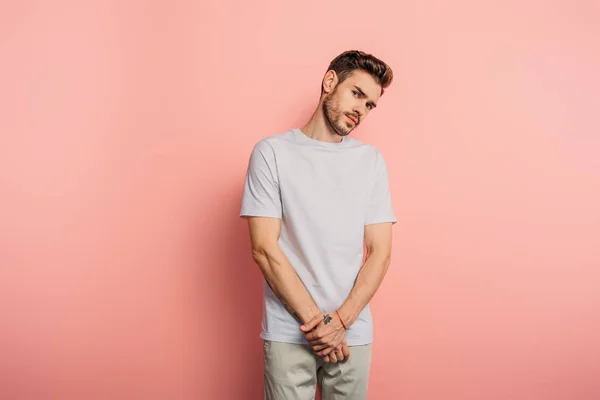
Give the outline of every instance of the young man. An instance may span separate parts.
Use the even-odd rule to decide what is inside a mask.
[[[372,321],[369,303],[381,283],[390,263],[392,224],[396,222],[391,203],[386,163],[377,149],[348,136],[376,106],[385,89],[392,83],[392,71],[385,63],[371,55],[358,51],[349,51],[341,54],[332,61],[322,81],[321,97],[317,109],[305,126],[262,139],[255,146],[250,156],[240,216],[248,218],[253,257],[265,277],[263,318],[261,337],[264,341],[264,393],[267,400],[314,400],[317,384],[324,400],[365,399],[371,361]],[[365,243],[368,254],[363,264]]]

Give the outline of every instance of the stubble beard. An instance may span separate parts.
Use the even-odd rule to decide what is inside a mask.
[[[336,91],[334,88],[334,92],[327,96],[323,104],[323,111],[325,118],[327,122],[335,132],[338,136],[344,137],[351,133],[353,129],[346,126],[342,120],[345,116],[333,103],[333,99]]]

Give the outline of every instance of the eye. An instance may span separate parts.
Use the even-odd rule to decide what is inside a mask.
[[[358,91],[354,90],[352,90],[352,92],[354,96],[358,96],[359,95]]]
[[[369,104],[371,103],[367,104],[367,108],[370,110],[373,108],[371,104]]]

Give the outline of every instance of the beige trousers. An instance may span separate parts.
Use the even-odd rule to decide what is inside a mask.
[[[323,400],[366,400],[371,358],[371,345],[350,346],[350,358],[339,363],[324,363],[322,359],[316,355],[309,345],[284,343],[271,341],[264,341],[264,400],[314,400],[316,395],[316,388],[318,384]]]

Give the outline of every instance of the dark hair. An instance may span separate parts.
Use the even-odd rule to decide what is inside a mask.
[[[384,62],[370,54],[357,50],[350,50],[342,53],[332,60],[327,70],[334,70],[338,76],[338,84],[342,82],[346,79],[356,70],[360,70],[370,74],[382,88],[381,94],[383,94],[385,88],[389,87],[393,79],[393,73],[391,68]],[[323,89],[321,85],[321,91],[323,94]]]

